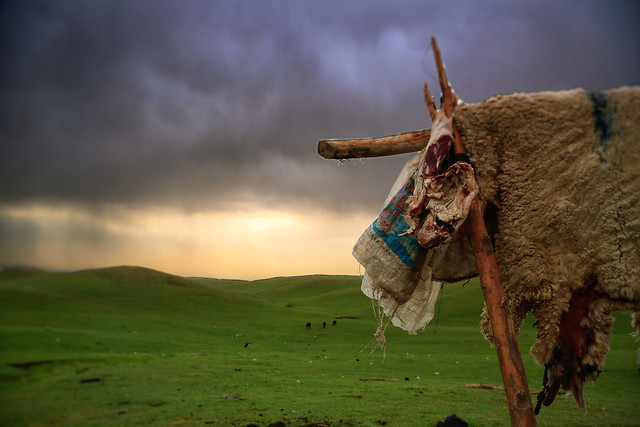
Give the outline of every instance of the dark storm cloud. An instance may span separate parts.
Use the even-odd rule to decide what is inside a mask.
[[[377,209],[407,156],[341,164],[319,158],[315,152],[317,139],[382,135],[428,127],[420,89],[426,79],[435,90],[433,63],[427,48],[430,35],[438,37],[452,84],[465,101],[478,101],[497,93],[566,89],[579,86],[595,90],[640,82],[640,36],[636,22],[640,11],[635,2],[454,2],[304,2],[60,1],[28,2],[14,1],[0,5],[0,204],[35,200],[71,202],[93,206],[108,202],[149,205],[167,205],[196,209],[227,206],[239,200],[260,203],[303,203],[329,209]]]

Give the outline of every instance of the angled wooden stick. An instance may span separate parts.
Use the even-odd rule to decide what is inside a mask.
[[[483,384],[482,383],[478,384],[465,384],[465,387],[468,388],[489,389],[490,390],[504,390],[504,387],[500,386],[496,386],[487,384]]]
[[[338,139],[321,140],[318,144],[318,153],[323,157],[329,159],[338,159],[361,158],[386,156],[419,151],[427,145],[430,135],[430,130],[419,130],[411,132],[376,138]]]
[[[454,99],[453,93],[448,81],[443,63],[437,43],[434,37],[431,37],[431,42],[434,53],[438,76],[443,96],[441,108],[444,108],[446,114],[449,118],[453,112],[457,99]]]
[[[437,109],[434,102],[433,98],[429,90],[427,83],[425,81],[424,87],[424,91],[425,101],[428,111],[430,117],[432,121],[435,120],[435,117],[437,113]]]
[[[467,229],[475,256],[482,289],[493,332],[495,344],[502,374],[512,426],[537,426],[523,363],[517,341],[512,319],[504,301],[504,289],[501,283],[498,269],[491,241],[486,228],[477,197],[472,203],[466,222]],[[447,116],[451,116],[457,102],[447,80],[439,50],[435,38],[431,38],[441,87],[443,92],[443,107]],[[454,122],[454,140],[453,149],[455,154],[465,154],[464,148],[461,136]]]

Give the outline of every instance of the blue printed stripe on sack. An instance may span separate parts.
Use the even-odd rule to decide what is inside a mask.
[[[379,236],[393,253],[406,265],[410,268],[414,268],[418,266],[418,262],[422,259],[425,249],[419,245],[415,236],[411,234],[403,234],[408,230],[409,226],[405,219],[408,205],[407,201],[412,194],[415,183],[413,175],[391,200],[372,224],[373,231]]]

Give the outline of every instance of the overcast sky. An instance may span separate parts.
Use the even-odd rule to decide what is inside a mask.
[[[69,1],[0,1],[0,264],[32,264],[61,269],[87,268],[112,264],[137,264],[181,274],[252,278],[279,275],[322,273],[359,274],[349,248],[374,217],[407,156],[340,163],[320,158],[315,151],[319,138],[380,136],[430,127],[421,91],[425,81],[437,90],[429,36],[436,36],[454,89],[465,102],[477,102],[499,93],[583,88],[593,90],[640,84],[640,2],[634,1],[233,1]],[[255,268],[232,262],[239,258]]]

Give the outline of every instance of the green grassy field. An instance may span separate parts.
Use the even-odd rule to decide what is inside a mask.
[[[70,273],[55,273],[10,269],[0,272],[0,425],[246,425],[252,423],[263,426],[279,421],[292,426],[319,424],[335,426],[432,426],[453,412],[473,426],[510,424],[503,391],[464,388],[467,383],[502,385],[496,354],[479,333],[478,322],[483,303],[478,283],[444,285],[438,319],[415,336],[393,327],[387,330],[387,358],[383,366],[380,350],[370,356],[367,347],[377,326],[370,301],[359,291],[359,277],[325,276],[277,278],[252,282],[181,278],[142,268],[123,267]],[[537,422],[542,426],[607,426],[640,425],[640,374],[635,363],[636,343],[631,336],[630,317],[619,312],[607,367],[594,386],[585,387],[586,414],[577,408],[570,395],[559,396],[552,406],[543,408]],[[535,338],[535,330],[528,319],[519,338],[531,390],[539,390],[543,368],[535,364],[528,351]],[[380,378],[398,381],[361,381],[368,378]]]

